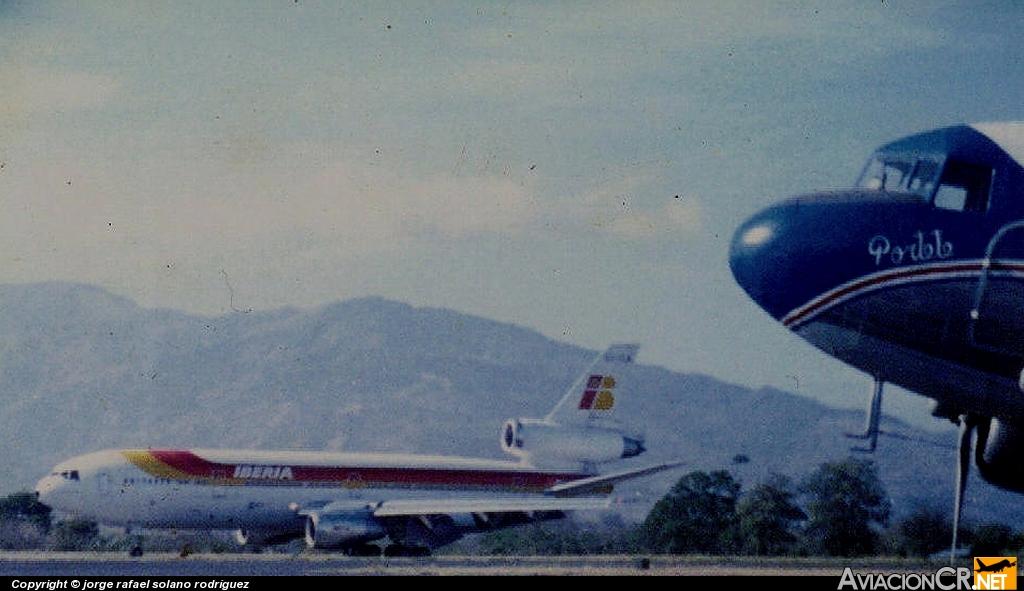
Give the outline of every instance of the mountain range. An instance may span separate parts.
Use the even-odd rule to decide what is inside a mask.
[[[511,459],[500,452],[498,431],[506,418],[544,416],[598,352],[549,339],[536,331],[444,309],[422,308],[380,298],[362,298],[305,309],[238,311],[211,318],[171,310],[142,308],[127,299],[81,283],[0,284],[0,435],[7,445],[0,471],[0,495],[28,489],[58,461],[86,452],[111,447],[205,447],[431,453]],[[639,462],[686,460],[685,468],[622,486],[623,511],[636,520],[686,471],[727,469],[748,488],[775,472],[799,482],[824,463],[850,457],[852,442],[841,434],[861,429],[864,413],[827,407],[811,399],[771,388],[749,389],[705,375],[679,373],[644,364],[642,347],[622,409],[626,421],[645,430],[648,451]],[[883,438],[873,456],[898,518],[924,506],[951,510],[955,472],[955,433],[930,433],[886,417],[882,429],[899,436]],[[973,478],[968,490],[966,519],[979,523],[997,521],[1022,527],[1019,509],[1024,499]]]

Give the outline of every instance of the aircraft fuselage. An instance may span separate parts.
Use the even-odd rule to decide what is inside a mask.
[[[1024,169],[1012,153],[1020,146],[1000,143],[975,128],[961,126],[913,136],[878,149],[855,188],[793,198],[756,213],[736,231],[729,260],[735,277],[752,299],[785,326],[829,354],[886,382],[893,383],[937,400],[939,413],[951,418],[968,411],[1015,422],[1024,418],[1024,397],[1017,385],[1024,359],[1024,229],[1015,225],[1024,215]],[[999,126],[991,135],[1016,139],[1024,146],[1024,125]]]
[[[297,452],[253,452],[226,450],[109,450],[77,457],[56,467],[37,487],[42,502],[104,523],[142,527],[270,530],[276,533],[302,532],[304,519],[297,509],[347,502],[356,514],[361,507],[373,508],[384,499],[394,501],[431,494],[433,498],[484,496],[488,499],[537,495],[550,486],[587,476],[581,472],[540,471],[509,462],[440,457]]]

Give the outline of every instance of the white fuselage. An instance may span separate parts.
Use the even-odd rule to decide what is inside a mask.
[[[303,519],[298,510],[334,503],[370,509],[383,501],[410,499],[484,498],[537,496],[546,487],[584,477],[583,473],[544,471],[512,462],[448,457],[304,452],[266,452],[231,450],[108,450],[80,456],[62,463],[36,485],[40,501],[58,510],[115,525],[154,527],[269,530],[279,532],[302,531]]]

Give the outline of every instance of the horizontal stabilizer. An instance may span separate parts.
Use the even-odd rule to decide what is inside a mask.
[[[616,483],[683,466],[686,462],[678,461],[619,472],[604,474],[560,484],[548,488],[544,493],[561,497],[572,495],[591,494]]]

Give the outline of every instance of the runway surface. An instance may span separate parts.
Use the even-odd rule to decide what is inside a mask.
[[[433,575],[623,575],[692,576],[816,576],[839,577],[848,566],[856,572],[913,573],[933,574],[947,563],[891,559],[855,560],[749,558],[745,557],[605,556],[502,557],[448,556],[409,558],[381,557],[351,557],[325,553],[273,554],[196,554],[182,557],[177,554],[154,553],[135,558],[119,553],[0,552],[0,576],[45,577],[63,576],[86,577],[127,576],[214,577],[388,575],[405,576]]]

